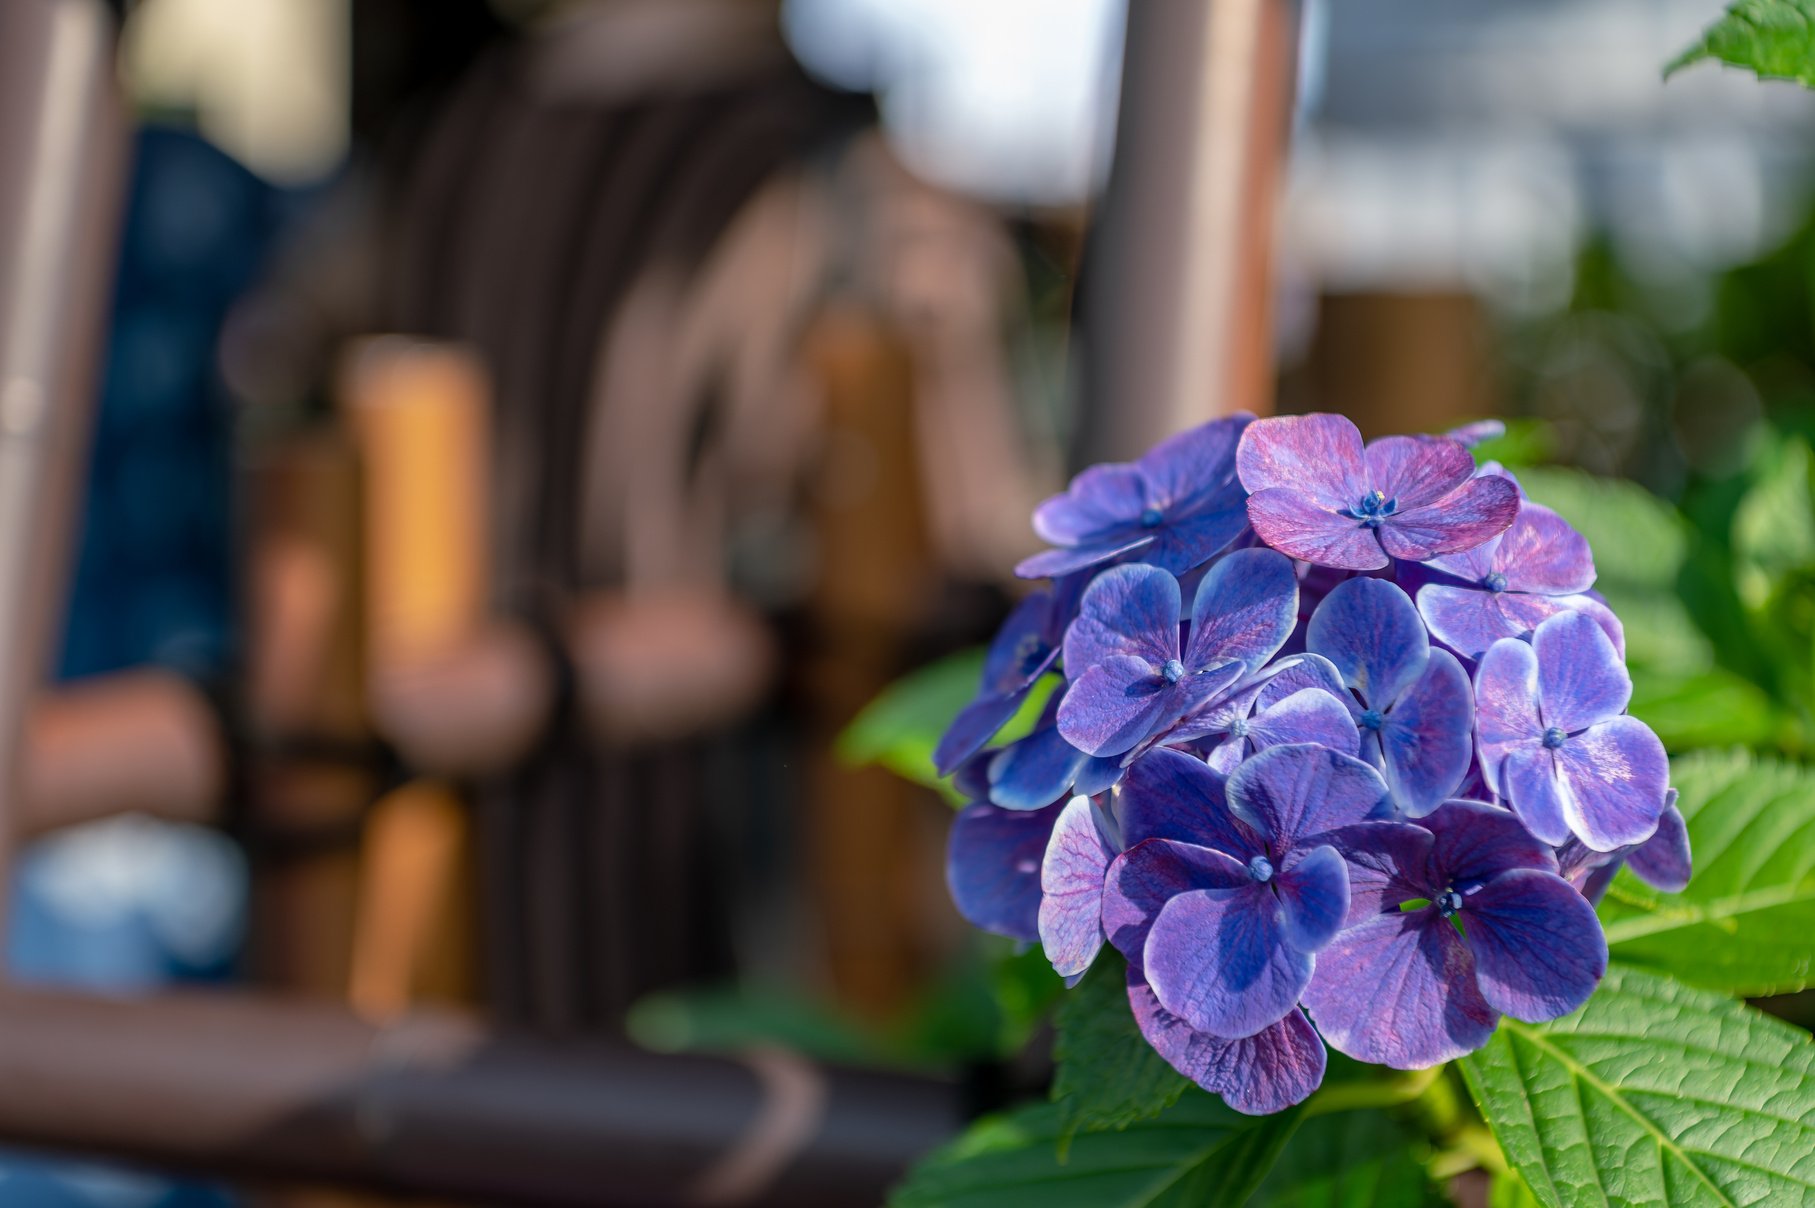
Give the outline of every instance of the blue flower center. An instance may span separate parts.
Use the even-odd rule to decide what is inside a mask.
[[[1377,709],[1369,708],[1363,712],[1357,720],[1362,728],[1377,731],[1384,726],[1384,715]]]
[[[1349,513],[1351,517],[1361,522],[1362,526],[1370,528],[1378,528],[1384,519],[1390,516],[1396,511],[1397,503],[1396,499],[1389,499],[1380,491],[1377,489],[1369,491]]]
[[[1185,667],[1179,659],[1174,658],[1166,661],[1162,668],[1161,673],[1168,684],[1176,684],[1185,676]]]
[[[1230,724],[1229,733],[1231,737],[1238,740],[1247,738],[1249,731],[1249,722],[1244,719],[1237,719]]]
[[[1142,511],[1139,518],[1142,527],[1151,529],[1160,526],[1164,520],[1163,513],[1157,508],[1150,506]]]
[[[1496,571],[1488,574],[1482,581],[1487,590],[1494,593],[1499,593],[1507,590],[1507,581],[1505,575]]]
[[[1452,917],[1463,908],[1463,896],[1452,887],[1438,896],[1434,903],[1442,916],[1447,919]]]
[[[1254,855],[1248,863],[1249,872],[1257,882],[1266,883],[1274,876],[1275,870],[1270,860],[1264,855]]]
[[[1561,747],[1566,740],[1567,736],[1560,728],[1553,726],[1546,729],[1542,735],[1542,745],[1547,749],[1556,749]]]

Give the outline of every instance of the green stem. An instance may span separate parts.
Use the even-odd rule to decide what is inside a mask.
[[[1441,1065],[1387,1080],[1351,1082],[1326,1087],[1317,1092],[1307,1103],[1304,1114],[1309,1117],[1360,1109],[1393,1107],[1412,1102],[1421,1096],[1437,1081],[1445,1067]]]

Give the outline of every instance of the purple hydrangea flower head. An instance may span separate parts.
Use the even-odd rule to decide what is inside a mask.
[[[1159,1005],[1192,1030],[1227,1039],[1250,1037],[1288,1016],[1310,979],[1316,953],[1333,938],[1348,911],[1348,880],[1342,852],[1330,843],[1331,833],[1364,821],[1382,805],[1386,789],[1377,772],[1354,758],[1308,744],[1270,748],[1244,761],[1226,783],[1202,761],[1174,750],[1157,750],[1132,767],[1121,791],[1130,815],[1186,820],[1166,830],[1147,825],[1126,837],[1142,837],[1117,861],[1104,892],[1103,923],[1117,946],[1128,952],[1138,940],[1141,970]]]
[[[1455,790],[1469,769],[1472,754],[1473,702],[1467,677],[1453,655],[1430,645],[1427,632],[1410,598],[1399,587],[1384,580],[1363,577],[1348,580],[1333,588],[1310,619],[1306,640],[1308,651],[1329,660],[1346,688],[1342,694],[1360,730],[1360,757],[1382,770],[1397,805],[1409,817],[1426,815]]]
[[[946,871],[948,888],[961,916],[977,928],[1028,943],[1039,940],[1038,917],[1041,900],[1041,867],[1055,824],[1066,803],[1061,799],[1040,810],[1010,811],[985,803],[973,803],[958,813],[949,832]]]
[[[1250,493],[1247,518],[1262,542],[1294,558],[1324,566],[1363,571],[1384,568],[1395,558],[1414,562],[1465,550],[1508,528],[1518,508],[1518,489],[1502,478],[1474,476],[1475,462],[1465,445],[1447,437],[1385,437],[1363,446],[1359,431],[1349,419],[1328,413],[1258,420],[1248,426],[1237,450],[1237,469],[1242,484]]]
[[[1328,1044],[1357,1059],[1404,1069],[1422,1068],[1469,1053],[1487,1041],[1501,1013],[1534,1023],[1570,1013],[1589,998],[1606,969],[1607,946],[1592,906],[1559,874],[1552,850],[1533,838],[1511,813],[1481,802],[1448,802],[1416,826],[1375,828],[1339,837],[1350,863],[1351,891],[1347,925],[1322,952],[1303,1001]]]
[[[1595,851],[1610,852],[1651,838],[1664,807],[1669,772],[1663,745],[1647,726],[1624,713],[1631,694],[1631,680],[1615,647],[1591,616],[1566,611],[1539,624],[1530,643],[1504,638],[1488,648],[1475,675],[1477,742],[1483,776],[1537,838],[1557,847],[1573,835]]]
[[[1656,832],[1644,842],[1609,853],[1595,852],[1573,837],[1556,850],[1561,874],[1592,903],[1598,903],[1621,866],[1629,867],[1642,881],[1663,892],[1676,893],[1686,888],[1692,871],[1692,856],[1685,822],[1677,805],[1677,791],[1673,788],[1667,792],[1665,809],[1660,816]]]
[[[1291,632],[1296,614],[1296,579],[1291,562],[1271,550],[1251,549],[1232,552],[1215,563],[1200,583],[1193,603],[1188,641],[1181,648],[1179,584],[1172,574],[1155,566],[1136,564],[1114,567],[1100,574],[1084,593],[1078,617],[1065,636],[1064,659],[1072,681],[1058,709],[1058,730],[1072,745],[1093,756],[1114,756],[1131,750],[1149,736],[1214,703],[1270,659]]]
[[[1243,414],[1213,421],[1165,440],[1136,462],[1095,465],[1075,477],[1065,493],[1044,501],[1034,513],[1035,532],[1057,548],[1027,558],[1015,570],[1023,578],[1054,577],[1132,557],[1179,574],[1201,564],[1232,542],[1246,527],[1245,494],[1234,472],[1234,448],[1253,417]]]
[[[1472,549],[1432,559],[1428,565],[1461,583],[1434,582],[1418,590],[1417,605],[1433,636],[1467,658],[1477,660],[1495,640],[1528,636],[1543,621],[1562,611],[1577,610],[1593,614],[1619,650],[1623,645],[1623,631],[1610,609],[1586,593],[1595,581],[1595,570],[1588,544],[1558,513],[1525,500],[1511,528]]]
[[[1036,682],[1057,663],[1077,588],[1056,588],[1051,591],[1036,591],[1019,603],[998,631],[987,652],[977,697],[958,714],[938,743],[933,755],[938,774],[947,775],[981,749],[1014,715]]]

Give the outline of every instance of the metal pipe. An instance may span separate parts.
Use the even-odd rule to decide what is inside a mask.
[[[159,1166],[265,1180],[333,1183],[407,1194],[587,1208],[730,1205],[812,1208],[877,1203],[910,1161],[951,1134],[962,1120],[954,1086],[910,1076],[829,1069],[776,1049],[734,1057],[656,1054],[604,1040],[563,1042],[489,1033],[468,1015],[418,1013],[381,1028],[337,1007],[239,996],[171,996],[130,1002],[10,989],[0,992],[0,1138],[14,1143],[102,1153]]]
[[[1297,5],[1293,0],[1136,0],[1128,9],[1120,107],[1112,171],[1088,252],[1083,311],[1083,410],[1072,448],[1077,463],[1132,457],[1161,438],[1214,416],[1238,410],[1267,411],[1272,394],[1271,267],[1274,210],[1291,114]]]
[[[76,490],[82,480],[107,294],[114,264],[126,139],[114,73],[112,20],[97,0],[27,0],[0,5],[0,879],[4,873],[23,786],[20,755],[27,712],[45,670],[70,559],[70,523]]]

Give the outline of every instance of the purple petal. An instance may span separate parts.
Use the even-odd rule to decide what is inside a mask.
[[[1346,866],[1341,853],[1333,846],[1325,845],[1316,848],[1294,865],[1280,873],[1275,882],[1284,912],[1284,941],[1300,952],[1314,953],[1326,945],[1342,927],[1349,910],[1349,887]]]
[[[1461,580],[1472,587],[1481,586],[1490,574],[1500,569],[1497,556],[1504,534],[1491,538],[1467,550],[1430,559],[1424,566]]]
[[[1483,442],[1504,436],[1506,429],[1503,421],[1496,419],[1485,419],[1461,425],[1449,431],[1446,435],[1467,447],[1471,448]]]
[[[1563,612],[1580,610],[1589,597],[1529,595],[1510,591],[1497,593],[1488,590],[1433,583],[1420,589],[1416,605],[1434,637],[1465,657],[1477,660],[1492,643],[1503,638],[1525,638],[1547,619]]]
[[[1063,803],[1056,803],[1045,809],[1034,811],[1007,811],[985,804],[974,804],[956,814],[948,840],[947,883],[960,915],[979,928],[1024,942],[1037,941],[1041,862]]]
[[[1251,881],[1247,887],[1223,890],[1198,890],[1171,898],[1153,923],[1143,950],[1143,970],[1160,1003],[1195,1029],[1230,1038],[1249,1036],[1282,1018],[1295,1005],[1312,973],[1312,958],[1284,944],[1284,907],[1266,886]]]
[[[1627,854],[1627,864],[1638,877],[1663,892],[1676,893],[1686,888],[1690,879],[1692,867],[1691,849],[1683,817],[1676,805],[1676,792],[1673,788],[1668,794],[1666,807],[1661,815],[1654,835]]]
[[[1385,777],[1396,802],[1407,815],[1421,818],[1457,789],[1473,757],[1473,697],[1466,674],[1452,655],[1442,650],[1431,650],[1423,676],[1395,703],[1380,731]]]
[[[1258,491],[1247,499],[1248,521],[1265,544],[1292,557],[1320,566],[1352,570],[1374,570],[1387,566],[1390,561],[1374,531],[1320,503],[1309,494],[1292,488],[1278,487]]]
[[[949,775],[962,763],[983,748],[989,741],[1017,712],[1024,694],[1008,697],[985,696],[972,702],[959,712],[936,746],[933,758],[936,771],[942,776]]]
[[[1555,874],[1520,868],[1495,877],[1466,899],[1463,914],[1468,946],[1476,961],[1476,979],[1483,999],[1500,1012],[1532,1023],[1565,1016],[1586,1002],[1606,971],[1608,948],[1594,909],[1574,888]]]
[[[1425,671],[1429,646],[1426,630],[1412,601],[1400,587],[1380,579],[1356,578],[1337,585],[1325,598],[1309,621],[1306,649],[1330,660],[1342,677],[1369,705],[1381,710],[1393,704]]]
[[[1054,725],[1043,727],[1019,741],[1006,746],[994,755],[988,766],[988,799],[1002,808],[1021,810],[1038,809],[1067,794],[1090,757],[1070,744]]]
[[[1344,924],[1353,926],[1372,916],[1397,911],[1401,903],[1414,898],[1432,898],[1442,887],[1432,869],[1434,838],[1424,827],[1407,823],[1382,821],[1361,823],[1330,833],[1331,843],[1345,856],[1349,886],[1349,910]]]
[[[1269,549],[1249,549],[1230,553],[1212,566],[1201,582],[1193,602],[1191,638],[1184,662],[1191,668],[1204,667],[1219,659],[1235,659],[1251,672],[1272,657],[1296,624],[1298,596],[1296,576],[1291,560]]]
[[[1101,835],[1089,798],[1074,797],[1060,811],[1043,858],[1040,875],[1041,899],[1038,910],[1038,934],[1043,947],[1056,972],[1068,979],[1079,977],[1091,964],[1104,941],[1101,919],[1102,890],[1108,865],[1113,855]]]
[[[1195,1030],[1178,1017],[1165,1010],[1138,969],[1131,965],[1128,971],[1129,1000],[1136,1020],[1146,1041],[1179,1072],[1205,1090],[1222,1096],[1231,1109],[1251,1115],[1269,1115],[1307,1099],[1322,1082],[1327,1059],[1324,1045],[1301,1011],[1291,1010],[1282,1019],[1250,1037],[1230,1041]]]
[[[1223,780],[1201,760],[1179,750],[1163,749],[1154,751],[1129,768],[1118,799],[1124,842],[1130,848],[1150,838],[1179,839],[1215,848],[1245,861],[1260,850],[1256,837],[1234,818],[1227,805]]]
[[[1177,581],[1171,574],[1150,565],[1134,564],[1111,568],[1097,577],[1082,595],[1079,615],[1068,629],[1063,643],[1066,673],[1076,679],[1088,669],[1118,655],[1140,657],[1154,669],[1177,657],[1181,600]]]
[[[1318,955],[1316,972],[1303,1000],[1327,1044],[1356,1059],[1403,1069],[1425,1068],[1476,1050],[1490,1037],[1498,1017],[1476,987],[1473,958],[1453,926],[1432,908],[1378,915],[1343,932]]]
[[[1014,574],[1021,579],[1057,578],[1104,564],[1151,547],[1155,543],[1156,537],[1148,532],[1135,535],[1121,536],[1108,540],[1044,551],[1026,558],[1016,565]]]
[[[1237,449],[1237,465],[1240,482],[1252,494],[1275,488],[1289,488],[1300,491],[1332,511],[1353,506],[1369,491],[1361,433],[1349,419],[1338,415],[1320,413],[1311,415],[1260,419],[1247,426]]]
[[[1147,483],[1149,504],[1187,516],[1195,506],[1225,491],[1233,483],[1235,468],[1234,450],[1254,416],[1243,413],[1211,421],[1163,440],[1135,463]]]
[[[1153,838],[1131,848],[1110,865],[1103,885],[1102,918],[1104,932],[1129,961],[1140,964],[1150,926],[1170,899],[1195,890],[1241,888],[1254,883],[1245,865],[1230,855],[1194,844]]]
[[[1026,689],[1056,662],[1059,652],[1051,634],[1051,615],[1054,605],[1052,593],[1037,590],[1021,601],[1000,627],[987,652],[979,690],[979,696],[1008,696]]]
[[[1070,686],[1058,709],[1058,729],[1067,741],[1091,756],[1111,756],[1130,750],[1154,729],[1178,694],[1142,658],[1117,654],[1090,668]]]
[[[1578,887],[1581,896],[1589,903],[1597,906],[1604,896],[1614,877],[1625,862],[1623,857],[1613,856],[1604,864],[1589,871]]]
[[[1504,574],[1510,590],[1551,595],[1569,595],[1587,591],[1595,581],[1596,573],[1588,541],[1557,513],[1541,505],[1524,500],[1514,523],[1500,539],[1494,569]]]
[[[1246,738],[1229,737],[1213,746],[1205,758],[1206,764],[1216,773],[1225,777],[1232,773],[1249,752],[1249,744]]]
[[[1248,723],[1247,737],[1258,751],[1275,746],[1303,743],[1315,743],[1345,754],[1355,755],[1359,746],[1359,735],[1349,705],[1322,688],[1306,688],[1276,703],[1256,716]]]
[[[1617,616],[1594,591],[1565,597],[1555,597],[1561,602],[1566,603],[1571,610],[1584,613],[1592,617],[1611,641],[1617,654],[1623,659],[1625,655],[1623,625]]]
[[[1500,808],[1476,801],[1454,800],[1445,803],[1421,822],[1434,836],[1433,869],[1438,880],[1456,883],[1483,881],[1509,869],[1525,868],[1552,873],[1560,871],[1554,850],[1531,835],[1514,814]]]
[[[1238,487],[1233,487],[1223,508],[1203,512],[1193,517],[1169,520],[1157,530],[1153,544],[1142,554],[1142,560],[1161,567],[1175,574],[1182,574],[1208,561],[1248,528],[1248,520],[1244,497]]]
[[[1475,678],[1475,710],[1478,753],[1484,778],[1499,795],[1508,795],[1502,781],[1501,763],[1510,750],[1535,740],[1545,728],[1539,712],[1537,655],[1529,644],[1509,638],[1492,644],[1482,656]]]
[[[1569,792],[1560,779],[1554,752],[1535,743],[1528,743],[1509,750],[1500,770],[1501,794],[1533,836],[1552,846],[1563,844],[1571,834],[1570,816],[1573,810]]]
[[[1111,788],[1123,779],[1124,769],[1120,756],[1087,759],[1078,773],[1073,786],[1073,793],[1093,797]]]
[[[1065,493],[1051,497],[1040,504],[1033,514],[1033,528],[1042,539],[1054,545],[1071,546],[1093,543],[1119,527],[1136,525],[1149,502],[1145,479],[1137,467],[1123,462],[1091,466],[1074,477]]]
[[[1380,541],[1388,554],[1409,561],[1423,561],[1435,556],[1465,551],[1504,531],[1516,516],[1519,504],[1518,490],[1507,480],[1496,477],[1474,477],[1436,503],[1393,514],[1380,526]]]
[[[1655,834],[1664,806],[1669,770],[1664,747],[1652,731],[1637,719],[1620,715],[1573,736],[1555,751],[1559,774],[1567,789],[1563,807],[1570,829],[1589,847],[1606,852],[1645,841]]]
[[[1620,714],[1631,697],[1631,679],[1612,643],[1591,616],[1569,611],[1545,621],[1534,633],[1532,644],[1538,661],[1538,681],[1542,715],[1546,725],[1571,733]]]
[[[1389,436],[1370,442],[1365,449],[1368,485],[1396,503],[1401,512],[1435,503],[1469,480],[1475,469],[1474,458],[1460,442],[1443,438],[1425,437]]]
[[[1269,748],[1242,762],[1225,786],[1231,812],[1284,850],[1315,840],[1315,836],[1365,820],[1387,795],[1385,783],[1374,769],[1354,757],[1316,746],[1296,745]]]
[[[1347,701],[1346,689],[1341,674],[1329,660],[1319,655],[1306,653],[1281,660],[1261,674],[1265,677],[1260,684],[1254,706],[1264,711],[1292,694],[1307,688],[1322,689],[1341,701]]]

